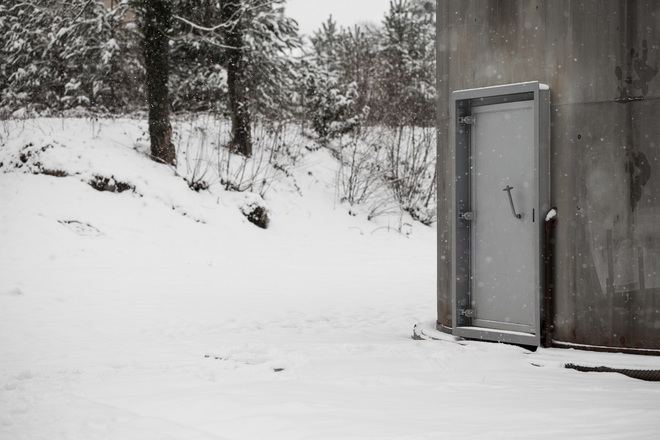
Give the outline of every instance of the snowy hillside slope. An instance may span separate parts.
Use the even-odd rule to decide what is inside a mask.
[[[656,438],[660,429],[660,386],[614,374],[581,373],[561,368],[570,351],[540,350],[535,354],[517,347],[475,342],[419,341],[410,338],[414,324],[435,317],[436,230],[396,215],[369,221],[363,213],[338,202],[334,187],[337,163],[326,150],[303,151],[290,176],[277,180],[264,196],[272,217],[267,230],[248,223],[240,208],[258,196],[226,191],[215,181],[208,190],[192,191],[182,176],[146,157],[145,123],[132,120],[44,119],[3,123],[0,134],[0,439],[435,439],[460,435],[475,438]],[[624,361],[649,368],[658,367],[658,359],[630,356]],[[592,355],[595,363],[608,362],[608,355]]]

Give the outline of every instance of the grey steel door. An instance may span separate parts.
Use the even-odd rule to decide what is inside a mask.
[[[475,119],[471,139],[471,194],[473,218],[470,243],[471,267],[470,285],[473,313],[472,326],[533,334],[537,312],[535,300],[539,288],[535,265],[538,258],[538,242],[536,238],[538,217],[536,210],[538,189],[535,146],[534,101],[521,101],[517,102],[474,107],[471,112]]]

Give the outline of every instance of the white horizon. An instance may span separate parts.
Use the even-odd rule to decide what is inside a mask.
[[[389,9],[390,0],[288,0],[285,4],[285,14],[298,22],[300,34],[310,36],[325,23],[331,14],[339,27],[349,28],[359,24],[372,24],[377,25],[381,24],[384,15]]]

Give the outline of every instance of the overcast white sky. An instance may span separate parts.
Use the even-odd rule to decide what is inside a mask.
[[[340,26],[349,27],[359,23],[366,22],[380,23],[385,13],[388,9],[390,0],[287,0],[285,5],[286,15],[298,21],[301,34],[310,35],[321,26],[331,14]]]

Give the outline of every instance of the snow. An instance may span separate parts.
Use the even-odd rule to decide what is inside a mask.
[[[501,85],[487,86],[469,89],[462,90],[462,92],[479,91],[489,92],[492,91],[496,91],[496,89],[500,89],[503,87],[508,87],[515,86],[519,87],[529,85],[533,85],[538,84],[539,90],[549,90],[549,86],[545,84],[534,81],[525,81],[520,83]]]
[[[297,189],[287,181],[277,181],[264,197],[272,216],[268,230],[253,227],[241,213],[241,207],[258,200],[255,195],[226,192],[217,185],[196,193],[169,168],[149,160],[144,154],[146,123],[132,120],[43,119],[0,122],[0,379],[0,439],[340,439],[536,438],[656,439],[660,428],[660,385],[610,373],[583,373],[562,368],[567,362],[660,369],[660,358],[547,349],[533,353],[516,346],[460,340],[434,330],[436,275],[436,230],[404,218],[384,217],[371,221],[335,200],[336,164],[327,150],[306,151],[294,171]],[[119,193],[99,192],[86,183],[95,176],[107,176],[136,188]],[[67,172],[67,177],[30,173],[38,168]],[[32,154],[19,169],[21,150]],[[398,231],[403,223],[413,224],[407,235]]]
[[[556,217],[557,213],[556,209],[554,208],[553,208],[549,210],[545,217],[545,221],[547,222],[551,220]]]

